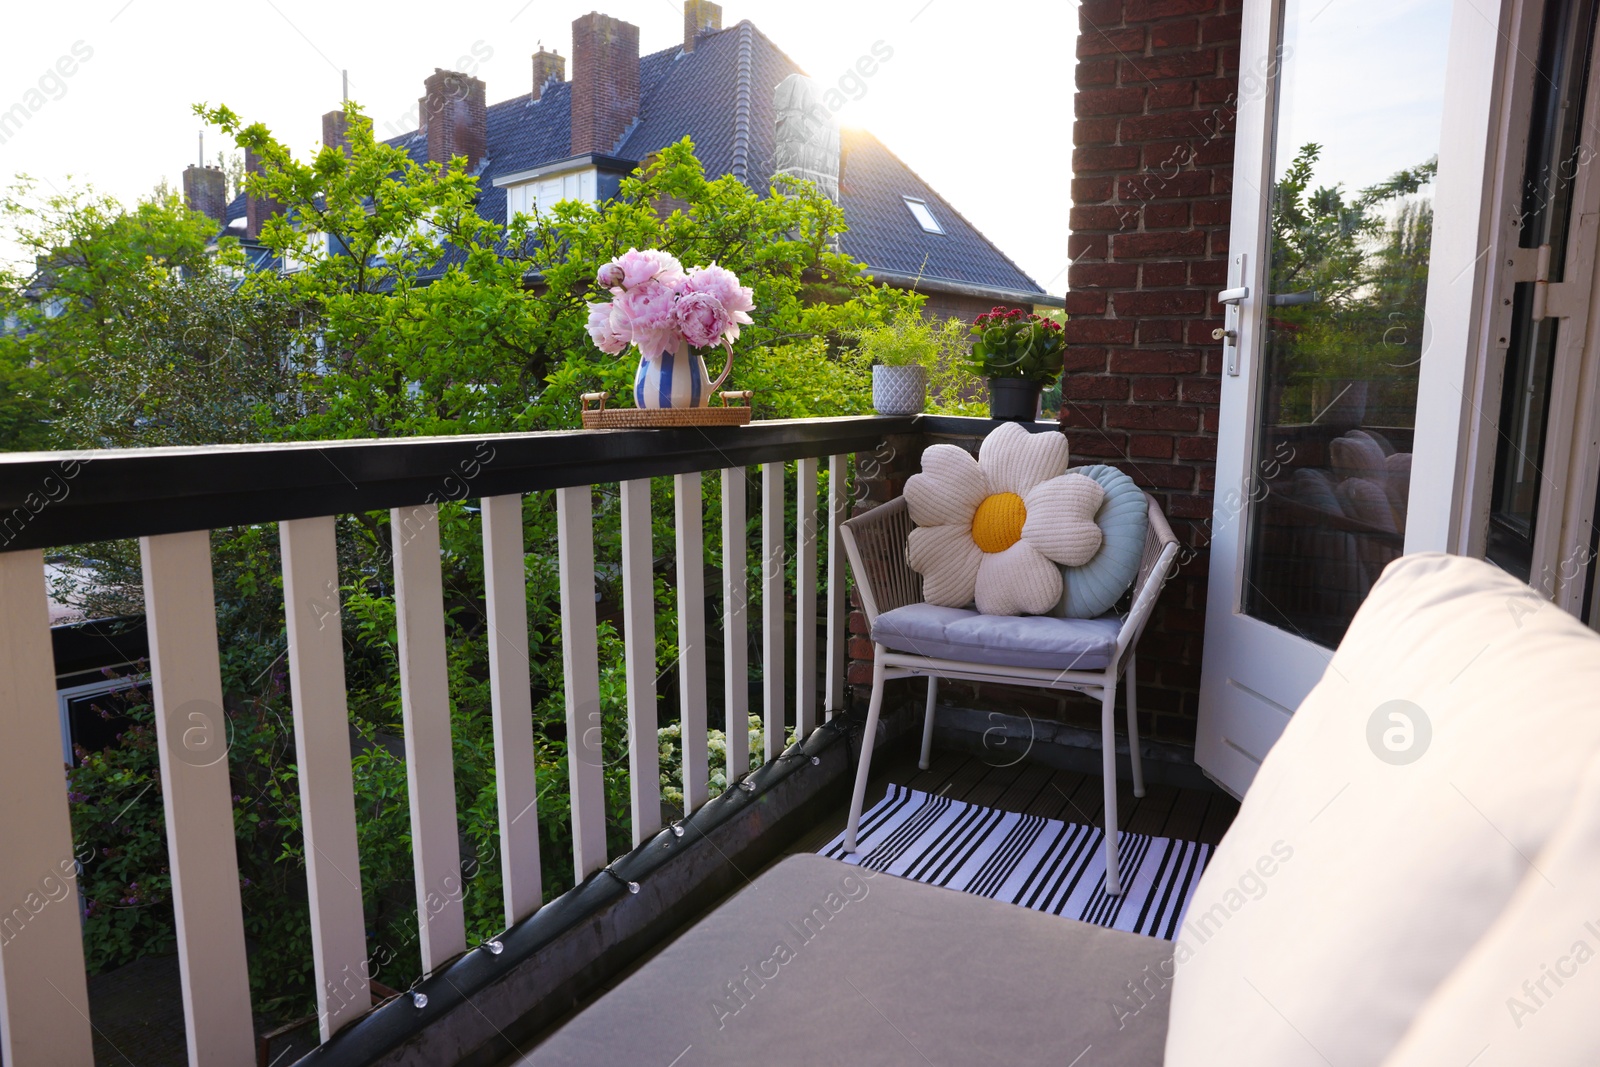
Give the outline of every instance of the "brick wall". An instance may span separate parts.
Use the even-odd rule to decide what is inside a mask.
[[[1225,286],[1241,0],[1083,0],[1077,54],[1067,335],[1069,343],[1061,420],[1076,459],[1114,462],[1158,497],[1184,547],[1180,572],[1165,591],[1139,649],[1140,709],[1151,736],[1193,743],[1197,706],[1219,395],[1220,347],[1209,335],[1222,319],[1213,294]]]

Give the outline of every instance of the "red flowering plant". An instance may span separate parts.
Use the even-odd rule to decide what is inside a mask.
[[[1053,320],[1017,309],[997,307],[975,319],[971,329],[974,339],[968,359],[969,366],[977,374],[986,378],[1019,378],[1048,386],[1060,376],[1064,363],[1065,340],[1061,325]]]

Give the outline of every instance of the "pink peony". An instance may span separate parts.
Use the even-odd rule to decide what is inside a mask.
[[[589,312],[587,329],[596,347],[605,353],[613,355],[620,354],[630,342],[631,336],[625,331],[619,331],[613,324],[615,309],[612,302],[588,304]]]
[[[615,333],[628,335],[644,357],[648,359],[676,349],[680,336],[674,314],[675,292],[670,286],[659,281],[648,280],[638,285],[626,289],[615,299],[611,323]]]
[[[690,271],[685,278],[682,288],[685,293],[702,293],[714,297],[728,313],[730,320],[727,337],[730,342],[738,338],[741,324],[749,324],[753,321],[748,312],[754,309],[753,290],[749,287],[741,286],[737,277],[733,272],[714,264]]]
[[[632,289],[647,282],[656,281],[673,287],[684,278],[683,266],[677,259],[668,253],[656,249],[644,250],[631,249],[601,268],[597,277],[600,284],[610,286],[615,293],[618,286],[624,289]],[[620,281],[614,280],[620,272]]]
[[[677,300],[674,309],[674,316],[683,336],[691,347],[704,348],[721,342],[729,330],[735,328],[731,315],[717,298],[705,292],[688,292]]]

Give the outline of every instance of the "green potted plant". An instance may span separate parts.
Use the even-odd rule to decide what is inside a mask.
[[[945,389],[959,391],[965,380],[966,328],[958,319],[936,320],[924,318],[918,311],[901,308],[884,324],[860,330],[854,335],[859,351],[872,365],[874,411],[881,415],[906,415],[921,413],[926,408],[930,375]]]
[[[974,339],[969,358],[971,370],[989,381],[991,417],[1014,421],[1032,421],[1037,415],[1041,390],[1058,379],[1063,369],[1065,342],[1061,325],[1053,320],[1015,309],[997,307],[975,319],[971,329]]]

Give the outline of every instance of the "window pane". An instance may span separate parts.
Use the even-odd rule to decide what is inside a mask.
[[[1432,221],[1432,183],[1437,163],[1450,9],[1449,0],[1284,0],[1269,205],[1265,295],[1255,301],[1260,354],[1254,460],[1241,501],[1218,501],[1219,512],[1248,515],[1243,611],[1311,640],[1334,646],[1383,567],[1401,553],[1405,528]]]

